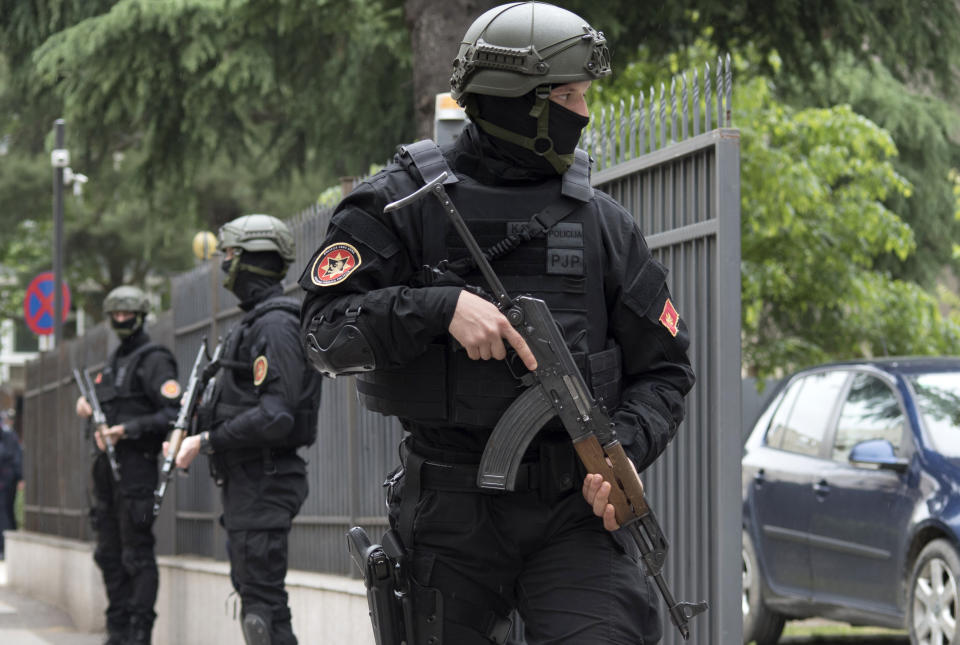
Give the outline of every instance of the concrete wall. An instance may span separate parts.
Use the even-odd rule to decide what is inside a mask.
[[[156,610],[158,616],[152,639],[156,645],[233,645],[243,642],[239,622],[240,604],[230,584],[228,563],[185,556],[158,557],[160,581]],[[104,631],[105,594],[99,571],[93,561],[93,544],[31,532],[5,532],[8,585],[20,593],[63,609],[71,616],[78,630],[93,632]],[[365,590],[362,581],[339,576],[290,570],[286,580],[295,631],[301,642],[322,645],[328,644],[375,645],[367,610]]]

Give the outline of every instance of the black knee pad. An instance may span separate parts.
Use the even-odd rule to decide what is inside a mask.
[[[242,629],[244,638],[246,645],[271,645],[271,632],[269,619],[257,613],[247,613],[244,617],[242,623]]]

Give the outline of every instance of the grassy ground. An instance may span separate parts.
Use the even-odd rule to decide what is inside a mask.
[[[869,627],[853,627],[848,624],[816,619],[801,621],[792,621],[788,622],[780,641],[782,645],[794,644],[841,645],[908,645],[909,641],[906,631]]]
[[[24,497],[23,490],[18,490],[15,497],[14,515],[16,519],[17,526],[22,528],[24,520],[23,509]]]

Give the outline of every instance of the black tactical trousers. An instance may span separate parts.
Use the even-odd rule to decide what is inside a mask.
[[[153,493],[157,480],[157,466],[155,456],[118,451],[122,479],[119,485],[113,481],[106,457],[102,453],[95,459],[93,467],[94,506],[91,510],[92,523],[97,536],[94,558],[102,573],[108,599],[108,607],[106,613],[108,630],[112,633],[124,634],[130,622],[136,623],[149,632],[155,618],[154,608],[158,585],[158,573],[154,551],[155,539],[152,532],[153,516]]]
[[[271,645],[294,645],[298,642],[293,632],[285,582],[288,560],[288,537],[292,521],[307,496],[307,487],[304,462],[292,450],[287,454],[275,454],[268,464],[258,456],[251,459],[238,459],[243,453],[228,454],[221,465],[223,477],[222,499],[224,512],[220,521],[227,531],[227,550],[231,565],[231,581],[241,600],[243,617],[255,613],[270,627]]]
[[[581,495],[582,469],[549,463],[524,463],[516,493],[484,493],[468,484],[475,479],[476,467],[426,461],[420,473],[416,504],[403,503],[411,478],[409,470],[396,480],[389,495],[391,525],[403,534],[401,514],[413,505],[412,532],[412,575],[421,588],[439,590],[443,603],[417,603],[420,625],[437,606],[441,607],[443,645],[484,645],[493,642],[491,634],[503,634],[502,621],[515,608],[524,621],[527,645],[611,645],[652,645],[662,638],[656,591],[643,573],[635,544],[605,530]],[[428,642],[417,635],[417,645]],[[418,595],[430,599],[430,591]]]
[[[227,549],[231,565],[231,582],[242,600],[242,615],[259,614],[270,627],[271,645],[296,645],[298,641],[294,635],[291,624],[291,614],[287,604],[288,598],[284,583],[287,570],[289,529],[243,530],[228,531]]]

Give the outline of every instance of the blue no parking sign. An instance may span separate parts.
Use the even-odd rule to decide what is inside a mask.
[[[39,335],[48,335],[53,333],[55,317],[54,310],[54,287],[55,280],[53,272],[48,271],[37,275],[28,286],[24,300],[24,314],[25,322],[32,331]],[[66,282],[62,282],[62,320],[66,321],[70,307],[70,292]]]

